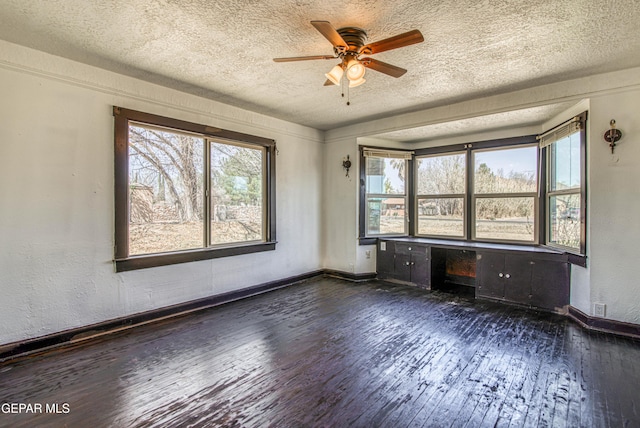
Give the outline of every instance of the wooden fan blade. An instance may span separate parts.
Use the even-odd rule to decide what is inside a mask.
[[[389,38],[363,46],[360,50],[360,53],[371,54],[375,54],[381,52],[403,47],[422,42],[424,41],[424,37],[419,30],[413,30],[408,32]]]
[[[293,57],[281,58],[274,58],[273,61],[276,62],[289,62],[298,61],[313,60],[317,60],[336,59],[336,57],[335,56],[325,55],[318,55],[314,56]]]
[[[374,70],[388,75],[396,78],[400,77],[405,74],[408,70],[371,58],[364,58],[360,60],[362,64],[366,67]]]
[[[348,45],[337,31],[330,22],[326,21],[311,21],[311,23],[325,38],[331,42],[334,47],[341,47],[347,50]]]
[[[324,84],[323,86],[330,86],[335,85],[331,80],[327,79]]]

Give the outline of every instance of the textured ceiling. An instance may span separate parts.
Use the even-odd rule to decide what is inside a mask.
[[[331,0],[100,0],[0,0],[0,38],[12,42],[290,121],[320,129],[330,129],[354,123],[598,73],[640,66],[640,2],[636,0],[610,0],[605,2],[549,0],[460,0],[453,2],[426,0],[351,0],[347,2]],[[333,54],[331,44],[310,25],[311,20],[329,20],[335,27],[356,26],[367,30],[370,43],[413,29],[420,29],[426,42],[378,54],[375,58],[410,70],[398,79],[368,70],[366,84],[350,90],[351,106],[347,106],[338,86],[324,87],[324,74],[338,61],[324,60],[274,64],[273,57]]]
[[[449,138],[476,133],[480,133],[487,130],[496,131],[538,125],[570,108],[574,103],[560,103],[481,116],[465,119],[400,130],[376,135],[375,137],[387,140],[408,143],[423,143],[431,141],[437,141],[443,138]]]

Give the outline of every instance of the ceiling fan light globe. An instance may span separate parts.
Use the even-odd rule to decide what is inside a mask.
[[[351,88],[359,86],[365,83],[366,81],[367,80],[363,77],[359,78],[361,79],[355,80],[350,80],[349,84],[349,88]]]
[[[339,85],[341,80],[343,76],[344,71],[340,65],[337,65],[332,68],[330,72],[325,74],[326,78],[330,81],[336,85]]]
[[[347,69],[347,77],[351,82],[358,81],[364,77],[366,69],[360,62],[355,61],[349,65]]]

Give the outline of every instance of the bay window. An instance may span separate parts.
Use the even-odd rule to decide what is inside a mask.
[[[378,236],[404,236],[533,245],[548,245],[568,253],[570,262],[584,266],[586,245],[586,111],[580,115],[542,134],[404,151],[396,150],[361,148],[360,244],[372,244]]]

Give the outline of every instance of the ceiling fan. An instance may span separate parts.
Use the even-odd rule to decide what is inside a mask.
[[[311,24],[334,46],[334,55],[322,55],[281,58],[273,58],[274,62],[284,62],[314,60],[340,59],[340,63],[332,68],[330,72],[325,75],[327,79],[324,86],[339,85],[345,74],[349,82],[349,87],[355,87],[365,83],[364,75],[367,68],[383,73],[396,78],[405,74],[408,70],[368,57],[361,58],[362,55],[370,55],[419,43],[424,41],[423,36],[419,30],[414,30],[372,43],[367,43],[367,35],[364,30],[356,27],[345,27],[336,30],[329,21],[311,21]]]

